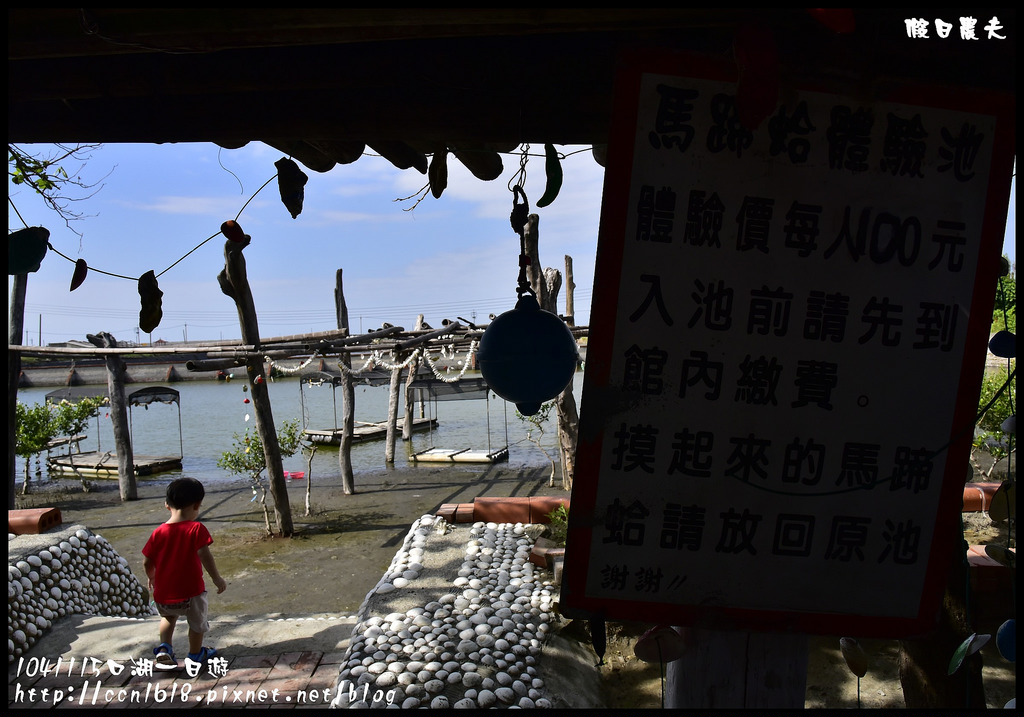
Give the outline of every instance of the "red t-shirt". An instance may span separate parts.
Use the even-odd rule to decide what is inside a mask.
[[[204,525],[197,521],[165,523],[155,529],[141,552],[154,562],[153,598],[157,603],[170,604],[184,601],[204,592],[203,567],[198,555],[198,550],[213,543],[212,537]]]

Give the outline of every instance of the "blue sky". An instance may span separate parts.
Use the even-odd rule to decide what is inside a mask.
[[[519,156],[503,155],[505,173],[489,183],[475,178],[450,155],[448,187],[439,199],[396,201],[417,194],[428,179],[414,169],[401,171],[382,158],[368,155],[321,175],[308,169],[303,212],[293,219],[280,200],[276,180],[254,195],[277,171],[274,165],[283,153],[257,141],[239,149],[229,151],[210,144],[106,145],[94,152],[81,177],[88,183],[102,180],[102,189],[73,208],[88,217],[72,223],[80,238],[24,188],[9,188],[19,212],[28,224],[48,227],[51,246],[72,259],[84,258],[91,268],[135,278],[153,269],[163,292],[163,318],[151,337],[170,341],[237,338],[240,333],[234,302],[220,292],[216,277],[223,267],[224,236],[218,235],[162,274],[246,207],[237,221],[253,241],[244,251],[262,338],[335,329],[334,292],[336,269],[342,269],[352,331],[370,331],[385,322],[411,329],[419,312],[434,327],[459,316],[485,324],[489,313],[499,314],[515,306],[520,241],[508,222],[514,198],[507,185],[519,167]],[[541,264],[564,271],[564,255],[573,256],[577,325],[589,322],[603,171],[586,147],[558,147],[566,153],[585,149],[564,159],[564,186],[555,202],[542,210],[533,206],[545,189],[543,146],[527,161],[526,191],[532,211],[539,215]],[[43,344],[107,330],[119,340],[135,340],[139,308],[137,283],[91,271],[81,288],[68,292],[74,264],[49,251],[40,271],[29,275],[25,320],[26,343],[38,344],[41,315]],[[21,229],[22,223],[9,207],[9,230]],[[565,290],[560,294],[559,311],[565,311]]]
[[[486,319],[514,307],[520,245],[508,219],[514,199],[508,187],[520,164],[518,155],[503,155],[505,172],[490,183],[477,179],[449,156],[449,185],[440,199],[397,201],[418,193],[428,180],[415,170],[401,170],[372,154],[323,174],[308,170],[303,212],[294,220],[280,201],[276,180],[257,192],[276,172],[274,164],[283,153],[257,141],[239,149],[229,151],[211,144],[103,145],[80,171],[83,183],[100,183],[93,195],[72,207],[85,217],[68,228],[27,189],[8,186],[17,214],[9,207],[9,232],[27,225],[48,227],[52,247],[73,260],[83,257],[92,269],[81,288],[68,292],[74,264],[50,251],[38,272],[29,275],[25,317],[25,344],[47,343],[85,338],[86,333],[110,332],[118,340],[151,340],[137,329],[139,306],[136,278],[153,269],[163,292],[163,319],[150,338],[170,341],[232,339],[241,335],[234,303],[221,293],[215,277],[224,266],[221,222],[236,218],[253,242],[244,251],[262,338],[336,329],[333,295],[336,269],[342,269],[352,331],[369,331],[386,322],[411,329],[419,313],[435,328],[445,318]],[[541,264],[564,271],[564,255],[573,257],[577,325],[589,324],[603,174],[588,148],[561,146],[565,182],[556,201],[542,210],[533,206],[544,190],[543,147],[533,146],[524,186],[533,212],[539,213]],[[1015,180],[1003,249],[1015,263]],[[565,312],[565,288],[559,296],[559,312]],[[130,280],[106,276],[95,269],[134,278]],[[70,172],[79,165],[64,163]]]

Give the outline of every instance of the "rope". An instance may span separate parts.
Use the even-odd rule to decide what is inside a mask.
[[[457,383],[464,375],[472,361],[472,358],[478,345],[478,341],[474,340],[471,343],[460,371],[455,377],[445,376],[439,370],[430,355],[425,353],[423,356],[425,362],[437,379],[446,383]],[[454,346],[451,346],[451,355],[447,357],[443,346],[442,348],[442,357],[451,358],[455,358]]]
[[[384,359],[383,355],[378,351],[374,351],[371,355],[371,360],[378,366],[392,371],[408,367],[418,356],[421,350],[416,348],[401,364],[394,364]]]
[[[358,369],[349,368],[338,360],[337,365],[341,372],[346,375],[358,375],[368,372],[377,366],[390,370],[406,368],[415,360],[421,357],[437,379],[446,383],[455,383],[462,379],[471,363],[479,342],[473,339],[462,365],[462,368],[456,376],[446,376],[438,368],[435,361],[429,354],[421,349],[416,349],[401,364],[389,362],[380,351],[374,351]],[[266,356],[264,358],[270,366],[287,374],[294,374],[304,369],[315,359],[319,356],[319,352],[315,352],[309,358],[295,368],[288,368]],[[441,346],[441,358],[453,359],[457,356],[453,344],[448,347]]]
[[[274,361],[268,356],[264,355],[264,360],[270,365],[272,369],[276,369],[287,374],[294,374],[308,366],[319,354],[315,351],[308,359],[298,366],[294,368],[288,368]]]
[[[342,373],[346,375],[358,375],[366,372],[370,370],[374,367],[374,359],[372,355],[366,361],[360,369],[351,369],[350,367],[346,366],[340,361],[336,363]]]

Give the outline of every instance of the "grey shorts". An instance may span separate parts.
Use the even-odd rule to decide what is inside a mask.
[[[156,603],[158,613],[163,617],[186,617],[188,625],[191,631],[204,634],[209,631],[207,592],[202,593],[185,601],[171,604]]]

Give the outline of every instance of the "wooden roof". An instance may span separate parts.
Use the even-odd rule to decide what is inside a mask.
[[[12,142],[151,143],[209,141],[230,148],[261,140],[319,172],[357,159],[366,147],[402,167],[426,171],[428,154],[447,148],[480,178],[496,178],[494,159],[522,143],[604,144],[608,133],[616,57],[627,47],[661,47],[730,57],[737,27],[749,22],[770,29],[777,42],[782,74],[795,79],[813,79],[866,89],[875,84],[914,81],[1015,91],[1015,12],[1011,9],[969,9],[981,25],[998,15],[1007,40],[908,39],[904,20],[913,13],[954,17],[968,10],[855,10],[853,33],[836,33],[804,9],[369,9],[129,9],[25,8],[8,10],[8,139]]]

